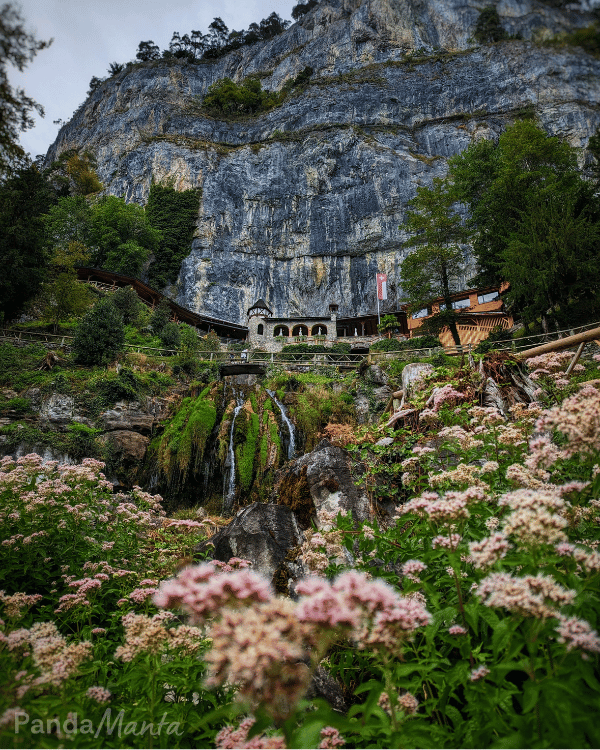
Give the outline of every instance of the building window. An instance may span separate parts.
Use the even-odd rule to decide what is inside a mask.
[[[308,336],[308,328],[304,325],[298,325],[293,328],[292,335],[295,336]]]
[[[257,328],[257,331],[258,335],[263,335],[264,331],[264,327],[263,324],[259,324]]]
[[[274,337],[278,337],[282,336],[289,337],[289,330],[287,326],[280,325],[275,327],[274,332]]]
[[[499,295],[498,291],[485,294],[478,295],[478,304],[482,304],[494,301],[499,299]]]
[[[423,318],[421,317],[426,317],[429,313],[427,308],[424,308],[412,314],[411,317],[414,319]]]
[[[470,302],[469,298],[464,298],[466,299],[463,299],[452,302],[452,308],[455,309],[459,309],[466,308],[470,306]]]
[[[327,328],[324,324],[319,324],[312,327],[312,331],[311,332],[312,336],[323,336],[327,335]]]

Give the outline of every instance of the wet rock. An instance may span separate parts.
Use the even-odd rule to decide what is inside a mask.
[[[209,558],[226,562],[234,556],[251,561],[253,569],[272,581],[276,590],[284,593],[288,592],[289,581],[301,576],[300,567],[294,563],[292,551],[303,543],[303,535],[292,509],[279,505],[255,503],[240,510],[232,521],[209,539],[196,547],[195,553],[209,551]]]
[[[274,503],[290,507],[296,515],[299,525],[304,529],[308,528],[321,510],[336,514],[341,510],[351,513],[355,521],[361,522],[370,517],[371,513],[369,500],[364,489],[355,486],[352,474],[352,464],[349,454],[341,448],[332,445],[326,440],[322,440],[313,451],[287,464],[280,472],[276,480],[271,499]]]

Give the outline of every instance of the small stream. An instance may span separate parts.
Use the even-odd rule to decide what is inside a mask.
[[[289,438],[287,454],[287,458],[290,459],[294,458],[296,450],[295,441],[295,427],[288,417],[284,406],[277,398],[273,391],[266,389],[267,392],[272,399],[276,404],[280,410],[282,418],[286,425],[289,433]]]
[[[235,497],[235,468],[234,435],[235,423],[238,415],[244,404],[244,400],[243,395],[236,394],[234,390],[234,397],[238,403],[234,410],[231,424],[228,456],[229,468],[229,475],[225,474],[223,508],[223,515],[226,517],[231,514]]]

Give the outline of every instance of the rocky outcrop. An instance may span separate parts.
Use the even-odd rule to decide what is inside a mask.
[[[600,61],[574,50],[539,47],[535,40],[591,22],[591,15],[579,10],[560,10],[538,0],[502,0],[497,6],[504,29],[524,39],[473,47],[472,32],[483,3],[470,0],[323,0],[316,9],[273,40],[241,49],[223,58],[194,66],[161,60],[128,68],[99,87],[61,130],[48,159],[68,148],[88,148],[97,155],[100,176],[109,192],[144,204],[152,180],[170,180],[177,188],[202,187],[196,234],[173,292],[182,306],[244,324],[246,309],[262,296],[276,315],[325,315],[330,303],[338,303],[341,316],[375,311],[374,273],[387,271],[389,297],[382,310],[395,309],[402,298],[399,265],[407,252],[401,227],[407,203],[417,186],[445,173],[446,159],[479,138],[493,138],[526,107],[532,109],[546,130],[582,147],[600,122]],[[259,73],[264,87],[277,91],[307,65],[315,70],[309,86],[286,99],[280,107],[258,117],[229,122],[208,117],[198,106],[211,83],[227,75],[237,80]]]
[[[41,426],[55,429],[64,430],[74,422],[91,426],[90,420],[78,414],[75,404],[75,400],[72,396],[52,393],[47,400],[42,401],[39,410],[39,420]]]
[[[255,503],[240,510],[232,521],[208,540],[197,546],[195,553],[209,552],[209,558],[226,562],[235,557],[252,561],[254,571],[259,572],[273,582],[276,590],[287,592],[289,579],[299,578],[300,570],[289,553],[303,543],[303,536],[295,515],[290,509],[279,505]]]
[[[352,466],[349,454],[341,448],[332,445],[326,440],[322,440],[313,451],[287,464],[280,472],[276,480],[271,498],[272,502],[289,507],[294,511],[300,525],[304,529],[309,528],[312,522],[317,522],[317,513],[322,510],[336,515],[340,511],[351,513],[355,521],[363,521],[369,517],[371,513],[369,500],[364,490],[355,486],[352,474]]]

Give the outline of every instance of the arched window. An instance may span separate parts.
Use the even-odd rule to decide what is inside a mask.
[[[274,331],[273,336],[276,337],[282,336],[289,337],[289,329],[287,326],[279,325],[274,328]]]
[[[259,335],[263,335],[264,331],[264,326],[263,324],[259,324],[257,327],[257,334]]]
[[[313,336],[323,336],[327,335],[327,328],[325,325],[321,324],[317,324],[312,327],[311,334]]]
[[[303,325],[298,325],[293,328],[292,335],[295,336],[308,336],[308,330],[307,326]]]

